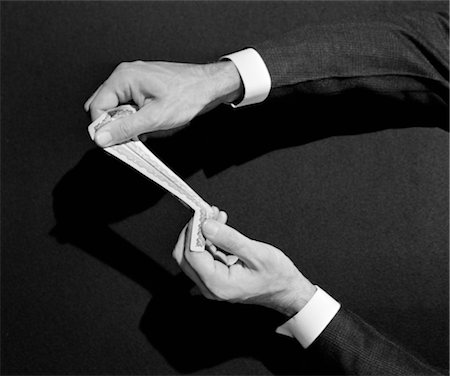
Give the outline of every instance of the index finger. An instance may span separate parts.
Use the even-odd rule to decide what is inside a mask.
[[[207,282],[213,280],[221,280],[228,275],[228,267],[220,261],[215,260],[213,256],[207,251],[199,252],[191,251],[189,247],[192,227],[192,220],[189,224],[188,229],[186,233],[185,244],[185,251],[184,255],[186,260],[195,271],[202,281],[207,285]]]
[[[202,226],[202,231],[206,238],[212,242],[215,245],[229,253],[236,256],[250,266],[254,267],[255,265],[254,261],[258,258],[258,253],[253,248],[253,241],[233,228],[227,225],[212,219],[207,219]]]
[[[84,106],[83,106],[86,112],[89,110],[90,106],[90,105],[103,85],[100,85],[95,91],[89,98],[85,103]]]
[[[214,299],[214,297],[210,291],[209,291],[196,273],[185,259],[184,257],[184,253],[185,239],[187,231],[188,225],[186,225],[180,234],[172,255],[180,267],[183,271],[198,287],[205,297],[210,299]]]
[[[118,106],[120,101],[119,95],[115,91],[109,87],[103,85],[98,92],[91,102],[89,107],[91,116],[91,118],[93,121],[99,117],[105,111]]]

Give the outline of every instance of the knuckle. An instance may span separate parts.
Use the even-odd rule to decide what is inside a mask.
[[[218,293],[214,293],[214,294],[216,298],[216,300],[223,301],[228,301],[229,299],[227,295],[222,292],[216,292]]]
[[[232,299],[232,298],[229,292],[223,289],[222,289],[218,291],[215,291],[214,295],[216,296],[216,299],[223,301],[231,301]]]
[[[130,64],[129,62],[121,62],[116,68],[116,70],[123,70],[128,68]]]
[[[128,70],[137,66],[143,65],[145,63],[141,60],[134,60],[136,61],[126,62],[121,62],[121,63],[117,65],[116,70],[121,71]]]

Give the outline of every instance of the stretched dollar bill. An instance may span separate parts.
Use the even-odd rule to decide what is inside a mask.
[[[105,148],[104,150],[135,169],[145,176],[161,186],[194,211],[190,248],[191,250],[200,252],[205,250],[205,239],[202,234],[201,227],[202,223],[207,219],[213,217],[213,211],[211,206],[207,203],[188,185],[169,168],[158,158],[141,142],[137,138],[124,143]],[[123,105],[105,112],[89,126],[88,130],[92,140],[96,131],[106,124],[116,119],[133,114],[136,110],[134,106],[128,105]],[[228,265],[234,264],[237,260],[237,257],[233,255],[226,255],[212,247],[213,254]]]

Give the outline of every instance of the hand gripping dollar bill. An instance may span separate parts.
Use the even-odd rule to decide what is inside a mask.
[[[203,236],[201,228],[203,222],[207,219],[213,217],[213,208],[207,203],[190,187],[158,158],[140,141],[137,138],[121,144],[106,147],[104,150],[133,168],[165,189],[194,211],[190,246],[190,250],[194,252],[200,252],[205,251],[205,239]],[[124,105],[105,111],[102,115],[89,125],[88,130],[91,137],[93,140],[96,131],[103,126],[108,123],[122,117],[128,116],[136,112],[136,107],[129,105]],[[239,259],[233,255],[227,255],[212,246],[208,248],[216,258],[229,265],[233,264]]]

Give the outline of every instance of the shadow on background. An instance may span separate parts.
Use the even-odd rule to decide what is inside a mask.
[[[280,315],[264,308],[215,302],[191,294],[192,283],[182,274],[174,277],[143,252],[133,246],[108,227],[111,224],[148,209],[157,203],[165,193],[161,188],[97,148],[88,152],[58,183],[53,191],[53,203],[56,225],[50,233],[60,242],[68,242],[122,273],[148,290],[153,295],[140,324],[140,328],[154,347],[180,372],[192,372],[213,366],[237,357],[250,356],[262,361],[270,371],[276,374],[306,373],[311,374],[336,374],[340,371],[316,354],[300,350],[297,343],[272,332],[284,320]],[[301,145],[332,136],[366,133],[389,128],[402,128],[412,124],[436,126],[446,129],[448,125],[448,114],[445,108],[431,105],[427,107],[409,105],[399,101],[374,96],[364,92],[351,92],[344,95],[317,98],[293,96],[254,107],[232,111],[227,107],[221,107],[194,120],[192,125],[168,138],[148,139],[147,146],[184,178],[202,169],[209,177],[232,166],[244,163],[266,153],[277,149]]]

